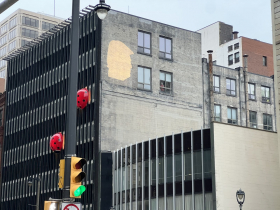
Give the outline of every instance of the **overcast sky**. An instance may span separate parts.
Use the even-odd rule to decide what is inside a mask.
[[[228,24],[232,25],[234,30],[239,32],[239,36],[243,36],[269,43],[272,43],[271,9],[270,0],[201,0],[106,0],[106,3],[110,5],[112,9],[132,14],[138,16],[153,20],[189,30],[196,31],[217,21],[221,21]],[[35,12],[39,12],[54,15],[54,1],[55,1],[55,15],[64,19],[71,17],[72,0],[19,0],[19,1],[0,15],[0,20],[2,20],[17,9],[20,8]],[[80,0],[80,9],[81,9],[89,5],[96,5],[100,0]]]

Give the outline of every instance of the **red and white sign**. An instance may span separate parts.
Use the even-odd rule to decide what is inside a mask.
[[[80,203],[62,203],[62,210],[82,210],[82,204]]]

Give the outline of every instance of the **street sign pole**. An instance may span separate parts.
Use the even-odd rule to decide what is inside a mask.
[[[70,199],[70,183],[71,161],[71,157],[76,155],[76,118],[77,108],[76,104],[77,90],[78,66],[79,46],[79,20],[80,0],[73,0],[72,5],[72,13],[71,36],[70,60],[70,69],[68,83],[68,94],[67,119],[66,130],[65,153],[65,175],[64,179],[63,198],[66,199]]]

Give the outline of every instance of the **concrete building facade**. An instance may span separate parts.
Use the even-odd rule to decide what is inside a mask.
[[[62,21],[63,19],[53,16],[41,13],[37,13],[21,9],[18,9],[6,18],[0,22],[0,78],[6,78],[6,69],[7,71],[6,61],[1,59],[34,39],[50,29]]]
[[[273,66],[273,52],[272,45],[258,40],[240,36],[238,38],[238,32],[233,30],[232,26],[219,21],[197,31],[201,34],[202,45],[202,57],[206,59],[208,50],[213,50],[213,61],[218,65],[227,67],[231,68],[244,67],[243,55],[248,54],[250,58],[248,61],[248,68],[250,72],[266,76],[270,76],[274,75]]]
[[[168,132],[179,132],[186,129],[200,129],[203,125],[202,112],[203,108],[202,101],[203,96],[201,66],[201,43],[200,34],[153,21],[119,12],[111,11],[103,22],[102,40],[101,75],[101,148],[105,150],[110,150],[154,136],[161,136]],[[162,51],[161,47],[162,41],[170,41],[170,49],[162,49],[168,51],[172,55],[168,58],[161,55]],[[148,72],[147,88],[141,86],[143,74],[142,69]],[[167,87],[161,87],[160,83],[166,80],[166,85],[168,79],[161,78],[161,76],[170,76],[170,89]],[[147,53],[142,52],[142,34],[144,34],[144,47]],[[121,53],[126,56],[120,57]],[[114,47],[115,51],[111,51]]]
[[[238,209],[238,204],[236,198],[236,191],[241,188],[245,193],[245,201],[242,209],[253,209],[257,210],[268,209],[272,210],[279,209],[280,203],[279,198],[280,194],[279,189],[280,170],[279,165],[279,151],[278,153],[279,144],[277,138],[277,133],[246,128],[227,124],[217,123],[213,123],[213,129],[212,127],[211,132],[212,160],[212,171],[214,172],[212,178],[213,181],[214,209],[221,210],[227,209],[232,210]]]
[[[276,114],[277,120],[277,124],[278,130],[280,127],[280,106],[279,108],[280,100],[280,95],[279,97],[280,91],[279,77],[280,75],[280,26],[280,17],[279,19],[280,11],[280,2],[275,0],[271,0],[271,7],[272,21],[272,25],[273,45],[273,54],[274,64],[274,68],[275,84],[274,82],[275,88]],[[280,136],[278,133],[278,142],[280,142]],[[280,153],[280,146],[279,149],[279,155]],[[280,160],[280,155],[279,158]]]
[[[226,123],[230,123],[246,127],[253,127],[258,129],[262,129],[274,131],[276,130],[275,103],[274,78],[256,74],[249,72],[245,72],[243,68],[239,68],[233,69],[217,65],[213,65],[213,98],[214,108],[213,112],[215,121]],[[204,94],[204,128],[210,127],[210,105],[209,90],[210,86],[209,81],[209,65],[206,58],[202,58]],[[248,93],[246,93],[246,85]],[[248,56],[248,61],[251,59]]]

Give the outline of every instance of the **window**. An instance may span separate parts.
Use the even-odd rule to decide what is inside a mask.
[[[2,57],[6,55],[6,47],[2,47],[4,48],[0,49],[0,57]]]
[[[151,69],[143,67],[138,67],[138,88],[141,89],[147,90],[151,90]]]
[[[235,88],[236,90],[235,80],[233,79],[226,79],[226,89],[227,87],[226,94],[228,95],[235,96],[236,94]]]
[[[56,25],[54,24],[42,21],[42,30],[48,30],[54,27]]]
[[[263,56],[263,66],[267,66],[267,57],[265,56]]]
[[[228,47],[228,52],[232,51],[233,50],[233,46],[231,45],[229,46]]]
[[[0,40],[0,46],[4,45],[5,43],[6,45],[7,39],[7,35],[3,36]]]
[[[27,44],[28,43],[30,42],[27,40],[23,40],[22,38],[21,42],[21,46],[23,46]]]
[[[262,98],[262,102],[269,103],[270,103],[270,89],[271,88],[267,87],[262,86],[261,88]]]
[[[236,49],[234,50],[239,49],[239,43],[235,43],[237,44],[234,44],[234,49]]]
[[[237,124],[237,110],[234,108],[227,107],[229,108],[227,108],[228,122],[230,124]]]
[[[6,61],[2,60],[0,62],[0,69],[6,66]]]
[[[268,130],[272,131],[272,115],[264,114],[263,115],[263,128],[264,130]]]
[[[31,29],[22,28],[22,36],[29,37],[30,38],[34,38],[38,37],[38,31],[30,30]]]
[[[9,51],[9,52],[15,49],[16,47],[16,40],[14,40],[14,41],[10,43],[8,47]]]
[[[148,33],[143,32],[139,31],[138,32],[138,52],[140,53],[151,54],[151,49],[150,51],[151,45],[151,35]]]
[[[164,93],[171,94],[172,92],[172,75],[171,73],[163,72],[161,70],[160,75],[160,91]]]
[[[255,100],[256,99],[255,92],[255,84],[249,83],[248,84],[248,98],[252,100]]]
[[[228,56],[228,65],[232,65],[233,63],[233,54],[232,54]]]
[[[219,105],[214,105],[214,120],[220,122],[221,122],[221,106]]]
[[[257,128],[257,113],[253,111],[249,111],[249,117],[250,123],[250,127],[255,128]]]
[[[7,25],[6,23],[5,25],[1,26],[0,31],[0,33],[1,35],[5,33],[6,31],[7,33],[7,28],[8,30]]]
[[[23,16],[22,19],[22,24],[34,27],[37,27],[38,29],[39,25],[39,21],[35,19]]]
[[[234,54],[235,59],[235,63],[238,63],[239,61],[239,52],[238,52]]]
[[[10,40],[16,37],[16,29],[15,29],[9,32],[9,40]]]
[[[160,49],[159,56],[160,58],[171,59],[172,57],[172,48],[171,50],[172,46],[171,39],[162,37],[159,37],[160,41]]]
[[[214,92],[220,92],[220,77],[215,75],[213,77],[213,88]]]
[[[16,27],[17,21],[17,17],[13,18],[9,23],[9,25],[10,29],[14,27],[15,25]]]

